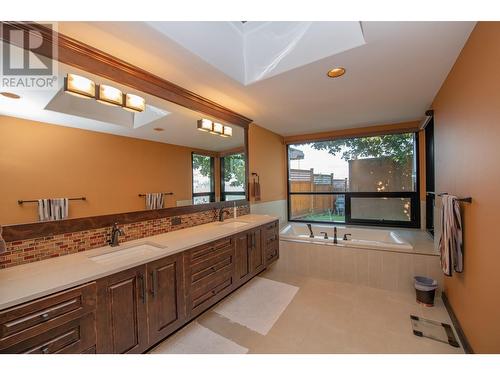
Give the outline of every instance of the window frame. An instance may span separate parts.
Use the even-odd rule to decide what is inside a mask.
[[[191,173],[192,181],[191,185],[192,189],[192,201],[194,205],[194,197],[209,196],[209,202],[215,202],[215,158],[214,156],[201,153],[192,151],[191,154]],[[210,190],[212,191],[206,192],[202,192],[194,193],[194,171],[193,164],[195,155],[202,156],[210,158],[210,168],[211,172],[210,183]]]
[[[242,151],[240,152],[234,152],[226,154],[222,156],[220,156],[220,164],[219,162],[220,170],[220,200],[222,201],[226,201],[226,195],[231,195],[242,196],[241,200],[246,198],[246,190],[244,185],[242,191],[230,191],[226,192],[225,190],[224,171],[225,170],[224,166],[225,158],[232,155],[241,154],[245,157],[245,153]],[[246,161],[245,163],[245,168],[246,170]],[[245,175],[246,175],[246,171],[245,170]]]
[[[371,135],[362,135],[355,137],[345,137],[348,138],[358,138],[376,136],[381,136],[391,134],[402,134],[413,133],[415,137],[414,151],[415,157],[416,189],[412,192],[405,191],[391,192],[295,192],[291,192],[290,185],[290,171],[289,148],[299,144],[310,143],[319,141],[305,141],[291,143],[287,144],[286,151],[287,183],[287,218],[289,222],[300,222],[335,225],[336,224],[388,227],[416,228],[420,228],[420,174],[419,131],[402,131],[400,132]],[[291,218],[291,197],[294,195],[303,195],[307,196],[322,195],[328,195],[332,196],[341,195],[345,195],[345,221],[339,221],[335,222],[331,221],[317,221],[294,219]],[[365,219],[352,219],[351,214],[351,199],[356,197],[369,198],[410,198],[411,203],[411,214],[410,221],[405,221]]]

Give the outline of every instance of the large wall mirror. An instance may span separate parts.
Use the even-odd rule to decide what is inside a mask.
[[[54,60],[56,78],[53,87],[35,88],[15,87],[0,94],[0,168],[2,179],[0,186],[0,225],[6,225],[75,218],[202,204],[223,201],[238,201],[246,199],[247,157],[245,128],[140,91],[123,84]],[[23,58],[24,49],[9,44],[11,62]],[[44,211],[47,203],[63,206],[57,215]]]

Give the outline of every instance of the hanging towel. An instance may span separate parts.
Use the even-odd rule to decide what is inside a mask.
[[[463,252],[462,229],[462,222],[460,212],[460,206],[456,196],[448,195],[443,195],[442,200],[441,222],[442,228],[441,236],[439,242],[439,248],[441,256],[441,265],[443,272],[446,276],[452,276],[453,271],[460,273],[463,271]]]
[[[148,193],[145,195],[146,209],[149,210],[159,209],[163,208],[164,204],[164,194],[162,193]]]
[[[0,254],[5,253],[7,250],[6,243],[2,236],[2,227],[0,224]]]
[[[40,221],[45,221],[62,220],[68,218],[69,204],[69,198],[53,198],[51,199],[38,199],[38,212]]]
[[[253,192],[254,200],[256,201],[260,201],[261,199],[260,179],[260,178],[258,174],[254,174],[253,187]]]

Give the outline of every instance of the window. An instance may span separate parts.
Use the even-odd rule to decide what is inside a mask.
[[[193,204],[201,204],[215,201],[214,178],[214,157],[192,153],[192,183],[193,181],[192,194]]]
[[[244,153],[234,153],[236,154],[231,154],[221,157],[221,200],[225,201],[245,199],[245,176],[246,178],[245,162],[246,162]]]
[[[404,133],[340,139],[288,145],[288,189],[289,195],[288,212],[289,220],[298,221],[415,227],[419,226],[419,210],[417,156],[418,135],[414,133]]]

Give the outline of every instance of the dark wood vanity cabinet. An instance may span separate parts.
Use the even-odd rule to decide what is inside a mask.
[[[129,269],[80,286],[7,309],[0,312],[0,353],[142,353],[209,308],[263,270],[279,257],[278,221],[258,227]]]
[[[141,353],[148,348],[147,312],[146,265],[142,265],[104,278],[97,281],[98,290],[97,325],[97,353]]]
[[[182,326],[185,322],[185,315],[183,279],[183,258],[182,254],[177,254],[148,263],[146,267],[148,278],[147,282],[148,286],[148,303],[147,303],[149,322],[149,344],[153,344],[161,340]]]
[[[184,256],[184,267],[186,275],[185,280],[185,294],[187,317],[190,319],[198,315],[206,309],[217,302],[232,291],[235,284],[235,276],[234,272],[235,262],[235,237],[228,237],[195,248],[186,252]]]
[[[81,353],[95,346],[96,334],[95,320],[96,298],[96,282],[87,284],[19,305],[0,312],[0,353],[38,353],[42,354],[61,353]]]
[[[271,264],[279,258],[279,229],[278,222],[277,221],[264,225],[262,232],[263,232],[262,245],[264,249],[264,253],[266,266]]]
[[[185,323],[183,288],[182,254],[175,254],[144,265],[109,276],[98,281],[97,353],[142,353],[150,346],[166,337]]]

